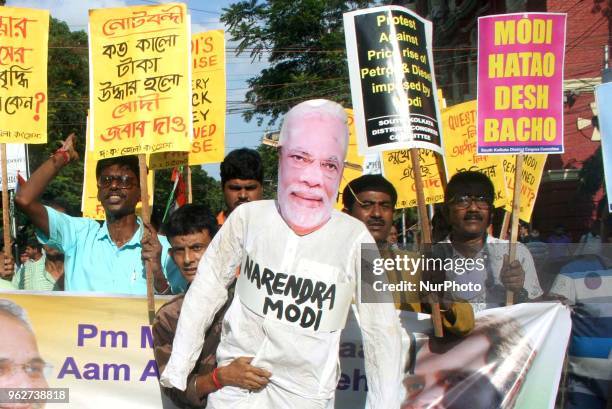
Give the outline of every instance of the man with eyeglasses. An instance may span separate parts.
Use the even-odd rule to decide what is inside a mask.
[[[98,198],[105,210],[106,220],[101,226],[96,220],[69,216],[41,204],[39,198],[53,178],[67,165],[79,157],[75,147],[75,135],[71,134],[57,151],[32,174],[30,178],[21,188],[15,198],[16,205],[29,217],[36,228],[39,241],[64,252],[65,291],[91,291],[111,293],[145,295],[146,291],[145,263],[149,263],[154,279],[154,286],[157,293],[182,292],[186,287],[186,282],[168,253],[169,243],[163,236],[159,236],[151,225],[144,223],[135,213],[136,205],[140,201],[139,166],[137,157],[133,155],[100,160],[95,168],[98,187]]]
[[[455,174],[449,181],[445,191],[445,201],[442,211],[451,233],[435,247],[438,256],[454,260],[454,266],[462,266],[460,270],[446,271],[446,280],[451,280],[467,289],[450,292],[453,298],[467,300],[471,302],[475,312],[485,309],[504,305],[506,291],[513,291],[516,303],[538,298],[543,293],[538,280],[532,256],[524,245],[517,243],[516,260],[508,264],[508,241],[495,238],[487,234],[487,229],[491,223],[495,190],[493,184],[487,176],[479,172],[467,171]],[[481,262],[465,263],[468,258]]]
[[[0,326],[3,334],[0,338],[0,389],[6,388],[10,389],[23,388],[48,388],[46,377],[50,365],[45,363],[38,350],[36,339],[30,324],[22,307],[10,300],[0,298]],[[0,402],[0,408],[42,408],[45,404],[31,404]]]
[[[205,333],[216,313],[226,303],[228,287],[237,280],[234,298],[223,319],[223,335],[216,354],[218,365],[222,367],[242,356],[253,358],[249,365],[264,369],[271,374],[265,387],[252,389],[230,386],[221,388],[208,396],[207,408],[230,408],[234,409],[273,408],[312,409],[333,407],[336,388],[340,377],[338,358],[341,332],[354,296],[359,314],[365,353],[365,366],[369,390],[368,407],[375,409],[397,408],[399,404],[400,355],[400,325],[392,303],[362,304],[357,285],[360,276],[361,248],[363,243],[375,244],[365,225],[352,217],[333,209],[338,190],[348,143],[347,117],[341,106],[329,100],[309,100],[296,105],[285,116],[280,134],[278,201],[264,200],[242,204],[232,212],[215,237],[200,261],[197,274],[184,300],[170,359],[160,379],[163,386],[186,390],[188,377],[205,342]],[[242,271],[237,279],[234,270],[239,264]]]

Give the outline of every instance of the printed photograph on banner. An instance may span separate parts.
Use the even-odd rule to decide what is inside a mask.
[[[566,14],[554,13],[520,13],[478,17],[478,84],[477,96],[478,106],[477,145],[479,154],[556,153],[563,153],[563,76],[566,29]]]
[[[190,42],[188,17],[184,3],[166,3],[161,5],[90,10],[89,18],[90,88],[90,139],[99,159],[125,155],[190,150],[192,120],[190,70]]]
[[[478,155],[476,149],[476,119],[477,105],[476,101],[469,101],[446,108],[442,113],[442,118],[446,168],[448,172],[447,177],[449,179],[458,172],[469,171],[478,171],[488,176],[496,187],[494,207],[503,207],[507,201],[507,191],[502,159],[498,156],[488,155]]]
[[[152,154],[149,161],[149,169],[170,168],[183,165],[198,165],[222,162],[224,157],[225,141],[226,97],[225,46],[224,34],[222,30],[212,30],[193,35],[191,40],[192,76],[192,96],[191,101],[192,109],[193,135],[190,152],[168,152]]]
[[[0,298],[0,327],[9,329],[13,336],[0,338],[0,361],[19,359],[16,363],[21,364],[20,354],[32,357],[43,369],[40,375],[14,377],[23,380],[22,388],[67,388],[68,399],[47,404],[46,407],[60,408],[75,407],[88,409],[107,408],[133,408],[144,409],[164,407],[158,382],[158,370],[153,354],[153,338],[146,314],[146,297],[94,297],[55,295],[32,295],[1,293]],[[160,307],[161,299],[155,303]]]
[[[417,207],[417,202],[416,189],[412,164],[409,150],[398,150],[396,151],[386,152],[382,154],[382,162],[383,174],[395,187],[398,195],[396,209]],[[423,181],[423,186],[426,204],[440,203],[444,201],[444,191],[440,169],[443,164],[440,156],[431,150],[419,149],[418,152],[420,165]]]
[[[0,46],[0,143],[18,143],[39,144],[47,142],[47,104],[48,100],[47,87],[48,40],[49,24],[49,10],[7,7],[3,6],[0,9],[0,35],[2,39]]]
[[[7,155],[7,164],[8,186],[8,190],[15,190],[19,183],[19,178],[28,179],[29,175],[27,152],[25,144],[15,144],[11,143],[6,145]],[[0,174],[0,189],[3,182]]]
[[[546,161],[548,155],[535,154],[537,155],[525,155],[523,163],[522,176],[519,218],[528,224],[530,222],[540,185]],[[514,192],[514,184],[516,157],[510,155],[500,156],[504,172],[508,196],[505,208],[506,212],[512,212],[512,204]]]
[[[600,115],[598,119],[601,136],[601,146],[603,162],[605,183],[608,203],[608,211],[612,214],[612,117],[609,115]],[[595,92],[598,111],[602,114],[612,112],[612,83],[605,83],[597,87]]]
[[[384,6],[355,11],[344,14],[344,23],[353,107],[355,111],[355,123],[360,153],[411,148],[426,148],[442,153],[437,92],[433,66],[432,39],[432,24],[406,8],[395,6]]]

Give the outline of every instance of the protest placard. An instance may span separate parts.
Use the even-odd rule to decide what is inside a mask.
[[[213,30],[193,35],[191,41],[192,63],[192,96],[191,100],[193,125],[193,136],[190,152],[167,152],[150,155],[149,168],[154,169],[167,168],[185,165],[198,165],[210,163],[219,163],[223,161],[225,144],[226,79],[225,62],[225,45],[224,34],[222,30]]]
[[[162,5],[90,10],[89,32],[90,72],[90,110],[92,147],[100,159],[117,156],[173,151],[189,151],[192,125],[191,108],[191,91],[189,50],[190,42],[188,19],[185,5],[181,3],[167,3]]]
[[[432,36],[432,24],[406,8],[395,6],[384,6],[355,11],[344,14],[344,21],[353,105],[360,152],[390,150],[421,147],[442,153],[436,85],[433,73]]]
[[[17,175],[20,174],[26,180],[29,174],[26,147],[25,144],[6,144],[7,152],[7,168],[8,190],[15,190],[18,183],[18,179]],[[0,178],[0,187],[3,183],[2,178]]]
[[[519,218],[528,223],[530,222],[538,192],[547,156],[548,155],[524,155],[522,170],[522,178],[520,190],[520,196],[518,200],[520,205]],[[515,172],[515,161],[513,156],[502,156],[501,160],[505,176],[508,198],[505,208],[507,212],[512,212],[512,200],[514,196]]]
[[[417,206],[417,189],[409,150],[398,150],[383,153],[382,163],[384,176],[394,185],[397,191],[398,197],[396,208],[408,208]],[[419,149],[418,151],[420,168],[423,178],[423,186],[422,190],[424,194],[426,204],[432,204],[444,202],[444,187],[440,170],[441,163],[439,163],[440,157],[431,150]]]
[[[545,153],[563,153],[563,74],[566,15],[551,13],[521,13],[480,17],[478,21],[478,115],[477,138],[478,154]]]
[[[447,178],[449,179],[457,173],[464,171],[478,171],[488,176],[494,184],[495,190],[494,207],[503,207],[507,201],[507,191],[502,159],[498,156],[488,155],[477,155],[476,150],[476,114],[477,106],[476,101],[469,101],[445,109],[442,113],[442,118],[445,154],[445,163],[448,171]]]
[[[45,10],[8,7],[0,7],[0,143],[47,143],[47,72],[49,11]]]
[[[604,177],[608,203],[608,211],[612,214],[612,116],[607,113],[612,112],[612,83],[605,83],[597,87],[595,92],[598,111],[603,114],[598,117],[599,126],[601,134],[601,142],[602,158],[604,169]]]

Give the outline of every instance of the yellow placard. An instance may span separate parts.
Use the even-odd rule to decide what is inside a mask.
[[[458,172],[467,171],[478,171],[489,177],[495,186],[495,196],[494,207],[503,207],[507,201],[507,195],[505,175],[503,168],[502,157],[494,155],[476,155],[476,122],[477,104],[475,100],[453,106],[443,111],[442,116],[446,166],[449,179]]]
[[[357,138],[355,133],[354,116],[352,109],[345,109],[349,128],[349,142],[345,162],[346,162],[363,167],[365,160],[364,156],[360,155],[358,152]],[[362,176],[363,172],[349,167],[345,166],[340,183],[338,197],[335,207],[339,210],[343,209],[342,198],[342,194],[347,184],[358,177]]]
[[[47,142],[47,74],[49,10],[30,9],[7,7],[0,7],[0,143],[17,143],[38,144]]]
[[[185,4],[180,3],[167,3],[162,5],[90,10],[89,20],[90,58],[90,112],[92,124],[90,137],[97,156],[101,159],[116,156],[190,150],[191,116],[191,92],[189,51],[190,43],[188,21]]]
[[[417,206],[416,190],[412,165],[409,150],[397,150],[383,153],[383,161],[382,165],[385,177],[393,184],[397,191],[398,197],[396,208],[408,208]],[[430,204],[439,203],[444,201],[444,191],[439,168],[438,157],[433,151],[424,149],[418,149],[420,166],[423,179],[423,187],[426,204]]]
[[[91,218],[97,220],[105,220],[106,218],[104,209],[97,197],[98,187],[97,188],[96,169],[97,160],[96,151],[89,151],[89,140],[87,138],[84,161],[84,174],[83,183],[82,204],[81,209],[83,217]],[[147,176],[147,183],[149,195],[149,207],[153,208],[154,176],[154,172],[150,171]],[[136,213],[140,215],[142,205],[139,201],[136,208]],[[89,128],[89,119],[87,122]]]
[[[530,222],[538,192],[546,160],[548,155],[544,154],[536,154],[534,155],[524,155],[522,173],[522,177],[519,218],[528,223]],[[508,200],[505,207],[505,211],[512,212],[512,202],[514,190],[514,182],[516,157],[508,155],[501,155],[508,193]]]
[[[214,30],[192,35],[192,100],[193,136],[190,152],[168,152],[150,155],[149,168],[154,169],[169,168],[184,165],[197,165],[223,162],[225,151],[226,73],[225,68],[225,43],[223,30]]]

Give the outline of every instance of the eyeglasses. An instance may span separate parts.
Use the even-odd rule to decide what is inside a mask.
[[[9,377],[15,373],[17,369],[20,369],[32,379],[40,379],[44,377],[50,377],[53,366],[47,363],[40,358],[24,364],[20,364],[8,359],[0,359],[0,379]]]
[[[136,182],[135,178],[128,175],[101,175],[98,181],[98,188],[108,188],[112,186],[113,182],[116,182],[117,187],[123,189],[128,189],[134,186]]]
[[[469,208],[474,202],[478,208],[483,210],[491,208],[491,201],[487,198],[483,196],[477,196],[463,195],[461,196],[456,196],[451,199],[449,203],[456,207],[456,208],[463,209]]]

